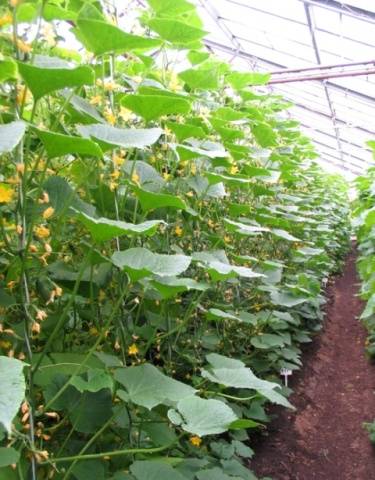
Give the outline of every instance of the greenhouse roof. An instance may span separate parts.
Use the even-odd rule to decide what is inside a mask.
[[[205,40],[206,45],[210,50],[228,61],[238,69],[272,72],[271,80],[292,78],[322,73],[318,67],[356,63],[344,69],[352,74],[346,77],[271,84],[268,88],[294,102],[289,114],[301,123],[302,128],[313,141],[321,157],[322,165],[332,171],[338,171],[350,178],[362,173],[373,160],[365,142],[375,138],[374,108],[375,104],[375,75],[353,76],[354,72],[375,72],[375,46],[374,42],[375,16],[375,3],[371,0],[347,0],[345,2],[330,0],[220,0],[195,0],[206,29],[209,33]],[[344,72],[341,67],[329,71],[340,73]],[[317,66],[317,70],[299,71]]]

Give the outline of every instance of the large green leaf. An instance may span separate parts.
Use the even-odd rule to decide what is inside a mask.
[[[175,380],[165,375],[154,366],[150,364],[146,364],[138,366],[122,368],[116,370],[114,376],[115,380],[125,387],[126,391],[117,392],[122,399],[142,406],[150,410],[156,406],[161,404],[170,406],[174,406],[182,399],[190,397],[196,393],[195,389],[181,382]]]
[[[150,220],[139,224],[135,224],[103,218],[93,218],[82,212],[78,212],[77,218],[89,231],[94,240],[98,242],[106,241],[122,235],[127,235],[131,236],[136,235],[144,235],[149,236],[155,234],[160,224],[165,223],[161,220]]]
[[[99,146],[94,142],[88,139],[74,136],[61,134],[38,129],[34,129],[41,140],[45,148],[49,158],[53,158],[69,154],[87,155],[97,157],[102,157],[102,152]]]
[[[151,192],[140,188],[134,188],[134,191],[144,211],[150,211],[159,208],[163,208],[168,207],[187,211],[188,207],[182,199],[177,196],[167,194]]]
[[[161,295],[164,299],[173,297],[183,292],[193,290],[204,291],[211,287],[209,284],[203,283],[190,278],[166,277],[159,277],[161,278],[156,278],[150,282],[154,288],[158,290]]]
[[[226,228],[230,231],[232,231],[238,233],[242,235],[246,235],[253,236],[258,235],[264,232],[269,232],[270,230],[268,228],[264,227],[257,226],[245,224],[240,222],[233,221],[229,219],[224,219]]]
[[[146,276],[155,275],[162,277],[169,277],[178,275],[184,272],[189,266],[191,262],[191,258],[182,254],[170,255],[153,253],[149,249],[138,247],[140,248],[131,248],[125,251],[115,252],[112,256],[112,262],[118,267],[127,271],[132,279],[136,280]]]
[[[231,86],[237,90],[241,90],[247,86],[256,85],[262,85],[267,83],[271,75],[267,73],[264,74],[256,72],[252,73],[237,72],[233,72],[226,77]]]
[[[24,399],[25,391],[25,381],[23,373],[24,363],[16,359],[4,356],[0,356],[0,383],[1,387],[0,392],[0,422],[8,433],[11,433],[12,422],[20,406]]]
[[[78,28],[76,32],[88,50],[92,52],[96,55],[102,55],[108,53],[126,53],[130,51],[147,51],[158,47],[162,42],[158,39],[145,37],[130,34],[113,25],[103,21],[95,19],[82,18],[77,21]]]
[[[23,137],[25,133],[26,127],[26,123],[22,121],[16,121],[6,124],[0,125],[0,154],[12,151],[19,143]]]
[[[186,431],[199,436],[212,435],[222,433],[228,430],[231,423],[238,419],[238,418],[231,408],[221,401],[212,399],[207,400],[197,397],[188,397],[178,402],[177,406],[177,410],[168,410],[168,416],[172,423],[180,426]]]
[[[0,468],[3,467],[14,464],[17,464],[19,460],[20,456],[19,452],[13,448],[11,447],[6,448],[4,447],[0,447]]]
[[[153,18],[147,22],[151,29],[158,33],[160,37],[176,45],[186,45],[202,39],[207,33],[206,31],[200,29],[174,19],[158,18]]]
[[[60,58],[37,55],[32,65],[26,63],[18,62],[18,68],[20,73],[26,84],[32,93],[35,100],[39,99],[45,95],[54,91],[62,89],[66,87],[80,87],[84,85],[94,85],[94,72],[89,66],[83,66],[73,67],[67,62],[60,59]]]
[[[3,59],[5,60],[0,60],[0,82],[7,81],[5,80],[13,79],[17,78],[17,65],[15,61],[11,58],[7,58]]]
[[[277,145],[277,137],[275,132],[268,124],[264,123],[258,123],[252,126],[251,129],[254,136],[258,143],[261,147],[265,148]]]
[[[89,125],[81,125],[76,128],[83,137],[93,137],[106,147],[111,146],[116,146],[124,148],[144,148],[155,143],[163,132],[163,130],[159,128],[139,129],[125,129],[103,124],[93,124]]]
[[[213,280],[223,280],[239,276],[239,277],[250,278],[257,278],[264,277],[264,275],[253,271],[249,268],[240,266],[231,265],[228,260],[224,252],[219,250],[220,251],[204,252],[195,252],[192,256],[193,260],[197,261],[200,266],[207,269],[208,272]]]
[[[202,370],[202,376],[213,382],[230,387],[251,389],[256,391],[272,402],[291,408],[294,408],[283,395],[276,390],[281,388],[277,383],[262,380],[256,377],[250,368],[246,368],[245,364],[241,361],[232,359],[218,354],[212,353],[206,357],[211,366],[209,370]]]
[[[170,17],[174,17],[176,15],[180,15],[187,12],[194,10],[195,6],[191,3],[185,0],[147,0],[147,2],[150,6],[157,14],[162,15],[164,14]]]
[[[135,476],[136,480],[186,480],[186,477],[181,475],[179,472],[172,468],[169,464],[156,461],[135,461],[130,467],[131,473]]]
[[[121,100],[121,104],[143,118],[147,121],[157,119],[164,115],[177,114],[187,114],[191,109],[191,105],[189,101],[181,97],[165,95],[153,95],[135,94],[126,96]]]
[[[217,69],[212,65],[206,66],[202,65],[202,66],[185,70],[178,75],[190,88],[195,89],[213,90],[217,90],[219,86],[219,73]]]

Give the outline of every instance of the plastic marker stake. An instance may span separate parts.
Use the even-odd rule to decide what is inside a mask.
[[[288,387],[288,376],[292,375],[292,370],[284,368],[283,367],[280,371],[280,375],[283,376],[284,376],[284,381],[285,387]]]

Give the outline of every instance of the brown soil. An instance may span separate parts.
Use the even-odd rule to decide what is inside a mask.
[[[375,366],[370,364],[364,355],[365,331],[358,318],[363,308],[363,302],[357,297],[359,282],[355,268],[355,252],[349,255],[343,275],[337,278],[328,288],[329,303],[323,330],[314,340],[307,349],[303,370],[293,378],[292,385],[294,392],[290,398],[297,410],[293,412],[277,409],[278,417],[271,423],[268,436],[260,441],[250,467],[259,477],[269,476],[276,480],[375,480],[375,452],[361,423],[375,419]]]

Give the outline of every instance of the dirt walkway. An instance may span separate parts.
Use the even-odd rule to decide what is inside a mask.
[[[375,416],[375,366],[369,364],[364,354],[365,331],[357,319],[363,307],[363,303],[356,296],[359,282],[355,269],[355,254],[351,253],[347,260],[345,271],[329,288],[328,295],[331,300],[328,306],[324,329],[309,347],[305,357],[303,371],[293,379],[292,386],[295,392],[291,398],[292,403],[297,407],[297,413],[291,413],[284,410],[270,427],[270,432],[267,438],[261,441],[256,450],[255,458],[249,467],[260,477],[269,476],[277,480],[375,480],[375,453],[362,426],[363,421],[371,421]]]

